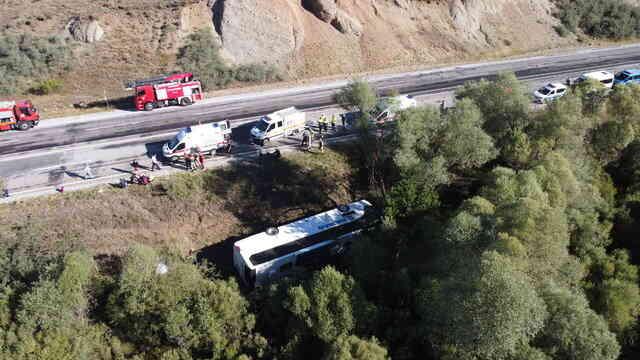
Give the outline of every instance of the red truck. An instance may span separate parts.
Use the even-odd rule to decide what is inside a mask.
[[[40,117],[37,109],[33,105],[30,100],[24,100],[22,101],[0,101],[0,131],[5,130],[19,129],[20,130],[27,130],[35,126],[39,123]]]
[[[148,79],[132,81],[126,84],[127,90],[134,90],[134,105],[137,110],[145,110],[149,111],[153,109],[171,105],[178,105],[186,106],[203,99],[202,87],[200,82],[193,79],[193,73],[177,73],[179,74],[166,75]]]

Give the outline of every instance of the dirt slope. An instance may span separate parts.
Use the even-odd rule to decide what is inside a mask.
[[[252,0],[140,0],[133,2],[122,0],[99,1],[79,0],[42,0],[36,1],[6,0],[0,15],[1,30],[7,33],[69,36],[64,29],[71,19],[95,20],[105,32],[102,40],[92,43],[70,40],[74,49],[74,67],[65,77],[62,94],[40,99],[42,110],[54,114],[69,108],[72,103],[126,95],[121,86],[125,80],[175,70],[176,54],[188,35],[197,29],[206,28],[214,33],[224,56],[231,63],[268,63],[277,65],[291,79],[295,79],[364,71],[400,66],[435,63],[445,60],[460,60],[485,54],[509,54],[556,47],[568,44],[575,40],[559,38],[553,29],[557,21],[552,15],[553,7],[550,0]],[[319,12],[317,6],[330,8],[328,12]]]

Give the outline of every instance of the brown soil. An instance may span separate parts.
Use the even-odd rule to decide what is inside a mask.
[[[260,231],[271,225],[284,223],[292,219],[318,212],[352,200],[355,196],[352,187],[352,176],[347,155],[330,150],[322,154],[292,154],[279,160],[266,160],[261,163],[244,163],[196,174],[184,174],[156,180],[154,186],[147,188],[132,185],[126,190],[109,187],[39,198],[18,203],[0,206],[0,217],[6,220],[0,227],[0,241],[4,243],[21,236],[21,227],[28,225],[29,231],[48,252],[78,246],[98,255],[122,254],[132,243],[142,243],[187,254],[191,248],[195,250]]]

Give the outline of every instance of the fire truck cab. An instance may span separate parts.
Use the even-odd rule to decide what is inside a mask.
[[[35,126],[39,123],[40,117],[37,109],[33,105],[30,100],[25,100],[21,101],[0,101],[0,130],[13,130],[11,129],[27,130]]]
[[[171,105],[179,105],[186,106],[203,99],[202,87],[200,82],[193,79],[193,73],[181,73],[142,80],[137,80],[127,83],[127,89],[135,91],[134,98],[134,105],[137,110],[145,110],[149,111],[153,109]]]

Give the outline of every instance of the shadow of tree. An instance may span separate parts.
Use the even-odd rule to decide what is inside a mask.
[[[237,162],[226,168],[220,169],[206,179],[205,188],[212,196],[225,199],[225,208],[240,220],[246,230],[244,233],[228,238],[223,241],[201,249],[197,255],[198,261],[207,261],[214,264],[221,274],[227,276],[235,274],[232,263],[232,249],[235,242],[251,234],[263,231],[268,227],[286,223],[321,212],[352,200],[352,195],[340,187],[335,178],[316,166],[293,161],[287,158],[278,158],[265,156],[253,161]],[[307,159],[315,160],[309,154]]]
[[[87,102],[81,101],[74,104],[74,108],[81,109],[103,108],[107,108],[111,107],[119,110],[136,111],[134,105],[133,96],[125,96],[123,97],[115,98],[98,100]]]

